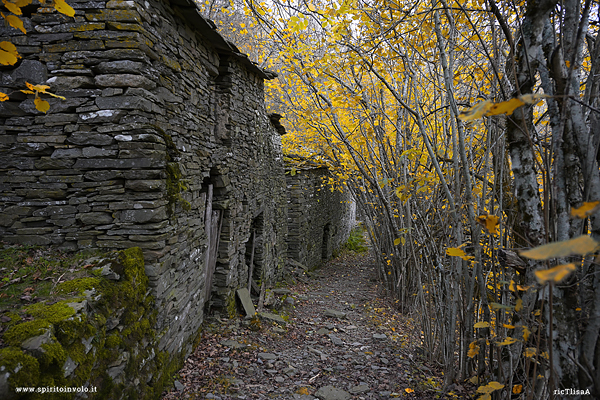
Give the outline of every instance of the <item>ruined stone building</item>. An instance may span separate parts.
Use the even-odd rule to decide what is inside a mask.
[[[287,194],[279,133],[265,111],[263,82],[276,76],[258,67],[215,31],[213,24],[201,16],[192,0],[128,0],[92,1],[69,0],[77,14],[69,18],[48,7],[33,5],[23,8],[26,34],[9,27],[0,27],[0,39],[14,42],[23,58],[15,66],[0,69],[0,91],[9,95],[11,100],[0,103],[0,240],[8,243],[54,245],[70,251],[92,248],[110,249],[142,248],[150,290],[156,308],[156,342],[148,353],[162,352],[173,358],[190,354],[207,306],[226,310],[235,305],[234,290],[247,284],[250,272],[255,280],[272,284],[281,276],[287,256]],[[41,95],[51,104],[48,113],[36,111],[33,95],[24,94],[25,82],[50,85],[50,91],[67,99],[62,100]],[[329,243],[317,256],[330,255]],[[319,240],[332,233],[319,233]]]

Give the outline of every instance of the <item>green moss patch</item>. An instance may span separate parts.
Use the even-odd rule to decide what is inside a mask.
[[[0,338],[0,365],[9,375],[9,386],[96,386],[99,392],[91,398],[105,399],[120,398],[158,399],[165,385],[171,382],[173,375],[183,362],[182,354],[169,355],[158,351],[155,330],[157,312],[154,305],[154,299],[148,295],[148,279],[145,273],[143,253],[138,247],[108,254],[101,262],[109,264],[111,269],[118,272],[122,279],[115,281],[92,275],[88,267],[72,280],[59,284],[48,299],[29,305],[16,304],[12,311],[2,314],[9,319],[8,328]],[[89,305],[78,312],[68,304],[81,301],[85,290],[96,289],[94,299],[87,299]],[[27,350],[21,348],[26,339],[45,334],[49,335],[46,339],[27,343]],[[121,362],[125,363],[123,373],[111,376],[111,369]],[[73,399],[72,394],[50,395],[46,394],[44,398]],[[131,385],[136,378],[149,385]],[[129,354],[129,358],[122,358],[125,353]],[[32,399],[42,398],[35,394]]]
[[[41,319],[46,320],[51,323],[55,324],[68,318],[75,315],[75,310],[71,307],[64,301],[49,305],[42,303],[37,303],[27,307],[25,309],[31,316],[37,319]]]
[[[42,319],[40,320],[35,320],[26,322],[13,326],[6,331],[4,335],[4,339],[9,345],[16,346],[20,346],[22,342],[23,342],[29,338],[41,335],[53,326],[48,320]]]
[[[86,290],[91,290],[100,286],[100,278],[94,277],[85,277],[83,278],[75,279],[59,284],[56,289],[56,293],[61,294],[68,294],[75,293],[79,295],[83,295]]]
[[[25,353],[18,348],[14,347],[7,347],[9,348],[0,349],[0,365],[5,367],[6,371],[10,374],[8,380],[11,387],[31,387],[38,383],[39,375],[39,361],[34,357]]]

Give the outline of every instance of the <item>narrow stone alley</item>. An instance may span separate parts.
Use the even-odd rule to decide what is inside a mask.
[[[346,253],[318,270],[298,277],[294,286],[273,290],[273,297],[267,296],[267,302],[283,318],[276,322],[264,318],[251,320],[240,318],[232,319],[216,316],[207,318],[199,346],[186,362],[170,392],[163,395],[163,400],[186,399],[279,399],[324,400],[415,398],[423,399],[446,398],[462,398],[465,390],[461,385],[449,394],[442,393],[441,384],[443,377],[432,365],[426,365],[421,357],[412,319],[400,314],[391,301],[378,291],[375,267],[371,256]]]

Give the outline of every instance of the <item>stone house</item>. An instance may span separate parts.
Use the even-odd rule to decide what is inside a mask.
[[[192,351],[207,307],[230,313],[235,312],[235,290],[247,286],[250,279],[270,285],[281,278],[288,256],[311,267],[330,257],[348,236],[354,218],[350,199],[321,186],[326,169],[310,168],[294,175],[285,174],[280,137],[284,132],[277,115],[266,115],[262,83],[276,75],[257,66],[215,30],[214,24],[201,16],[192,0],[68,0],[77,13],[71,18],[38,4],[24,7],[22,17],[27,34],[9,27],[0,26],[0,40],[14,43],[23,58],[14,66],[0,67],[0,91],[9,95],[11,100],[0,103],[0,242],[58,246],[65,250],[142,248],[150,290],[136,307],[151,300],[156,311],[154,333],[140,341],[145,346],[139,358],[157,368],[176,364]],[[22,93],[26,83],[50,85],[50,90],[66,100],[41,96],[51,104],[47,114],[35,109],[34,96]],[[121,386],[135,391],[140,382],[155,382],[154,396],[162,390],[153,372],[119,381]],[[133,358],[116,363],[109,374],[113,380],[125,368],[137,368]],[[105,326],[107,334],[117,329],[117,322]]]
[[[158,311],[159,350],[174,354],[189,354],[207,306],[226,309],[235,303],[234,290],[247,282],[252,257],[254,279],[273,283],[281,273],[286,257],[286,191],[279,135],[264,108],[263,81],[276,76],[258,67],[216,32],[214,25],[200,15],[192,0],[127,0],[93,1],[69,0],[77,15],[69,18],[48,7],[33,5],[24,8],[25,35],[11,27],[0,27],[0,39],[14,42],[23,58],[16,66],[1,69],[0,90],[11,97],[0,105],[0,239],[5,242],[57,246],[73,251],[86,248],[123,249],[136,246],[144,250],[146,269]],[[35,110],[33,96],[20,93],[26,82],[50,85],[50,91],[67,99],[48,98],[51,107],[47,114]]]
[[[334,256],[347,240],[350,232],[356,223],[356,206],[348,189],[342,190],[334,189],[328,184],[328,180],[331,176],[327,167],[302,160],[302,167],[287,165],[286,178],[288,201],[288,257],[297,261],[310,268],[316,267]]]

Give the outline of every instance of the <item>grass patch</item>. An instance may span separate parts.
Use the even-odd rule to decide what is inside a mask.
[[[368,247],[366,241],[364,237],[364,230],[360,227],[355,227],[350,233],[350,235],[347,241],[343,247],[348,250],[358,253],[365,253],[368,251]]]

